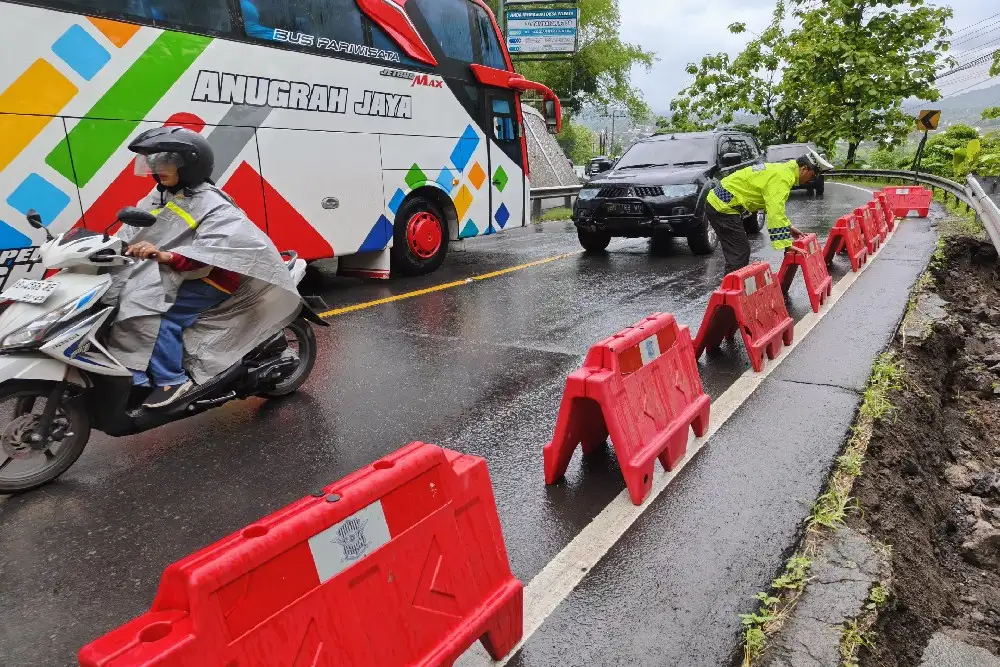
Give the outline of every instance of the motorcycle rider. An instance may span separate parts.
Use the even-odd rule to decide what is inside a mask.
[[[111,347],[116,357],[132,371],[135,386],[154,387],[142,404],[147,408],[161,408],[175,403],[197,383],[202,384],[243,356],[258,338],[263,323],[253,313],[263,307],[282,326],[295,316],[301,299],[278,252],[272,243],[211,180],[215,156],[209,143],[198,133],[181,127],[164,127],[143,132],[128,147],[136,154],[136,174],[151,174],[157,182],[156,190],[139,206],[157,216],[157,223],[148,229],[124,227],[117,235],[129,244],[127,254],[145,261],[120,271],[109,294],[111,299],[117,298],[121,309],[112,331]],[[190,375],[185,367],[195,367]]]

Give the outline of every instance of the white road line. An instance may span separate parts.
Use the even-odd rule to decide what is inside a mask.
[[[855,189],[860,190],[868,194],[872,194],[876,191],[852,184],[835,181],[828,181],[832,184]]]
[[[733,415],[830,311],[880,254],[885,245],[857,272],[846,275],[833,287],[832,294],[818,314],[811,311],[796,324],[793,345],[784,348],[776,360],[766,362],[765,370],[759,374],[749,370],[713,403],[710,428],[704,437],[696,438],[691,434],[687,455],[673,471],[667,472],[657,466],[651,491],[645,503],[637,508],[632,503],[626,488],[614,500],[532,579],[525,589],[523,639],[505,659],[494,663],[478,642],[454,664],[458,667],[475,667],[486,665],[501,667],[507,663],[579,584],[590,570],[598,563],[687,465]],[[887,241],[895,235],[893,231]]]

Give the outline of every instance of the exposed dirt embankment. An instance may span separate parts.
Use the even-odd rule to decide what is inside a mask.
[[[876,539],[892,545],[893,582],[892,601],[878,621],[873,649],[861,652],[864,667],[916,667],[932,634],[943,629],[954,630],[962,640],[1000,654],[1000,269],[992,246],[966,237],[949,241],[932,265],[933,282],[927,289],[945,301],[932,306],[942,320],[925,324],[920,336],[900,336],[894,347],[906,370],[904,389],[891,393],[895,416],[878,421],[870,443],[863,472],[854,489],[861,511],[856,522]]]

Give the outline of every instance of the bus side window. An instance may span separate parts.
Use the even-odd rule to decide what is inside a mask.
[[[481,58],[479,64],[497,69],[506,70],[507,66],[492,20],[482,8],[474,6],[472,10],[474,14],[480,46]]]
[[[446,57],[469,63],[474,62],[473,43],[473,29],[469,3],[465,0],[416,0],[417,7],[429,26],[434,38],[439,44]]]
[[[354,0],[240,0],[244,26],[247,37],[267,40],[286,41],[305,47],[328,49],[331,41],[342,41],[357,45],[365,45],[360,12]]]
[[[517,140],[517,135],[515,131],[515,124],[510,102],[504,99],[494,99],[492,102],[494,135],[498,142],[511,142]]]
[[[31,0],[31,4],[76,10],[83,13],[107,16],[148,24],[181,27],[198,33],[225,34],[232,32],[232,25],[227,0],[62,0],[52,3],[41,0]]]
[[[399,65],[407,67],[426,67],[426,64],[417,62],[400,49],[399,45],[394,41],[378,26],[365,17],[364,20],[367,28],[370,32],[370,46],[387,51],[396,53],[400,56]]]

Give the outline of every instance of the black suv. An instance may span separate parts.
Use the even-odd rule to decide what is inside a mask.
[[[581,245],[588,251],[604,251],[613,237],[644,238],[685,237],[694,254],[710,254],[718,245],[718,238],[707,222],[704,212],[707,194],[719,179],[741,168],[762,162],[760,149],[752,136],[738,131],[719,130],[710,132],[658,135],[636,143],[619,159],[612,170],[598,176],[583,188],[574,207],[573,218]],[[745,222],[748,233],[760,232],[763,223],[758,216],[748,216]]]

